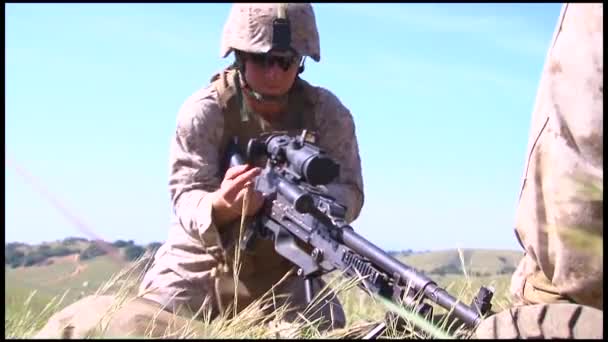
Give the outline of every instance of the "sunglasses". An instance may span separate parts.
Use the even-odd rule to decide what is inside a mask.
[[[248,59],[255,64],[260,67],[269,68],[276,64],[280,66],[286,72],[295,62],[299,63],[302,57],[297,55],[285,56],[279,56],[273,55],[266,53],[254,54],[247,54]]]

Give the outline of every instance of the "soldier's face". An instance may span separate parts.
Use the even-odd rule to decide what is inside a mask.
[[[247,54],[245,57],[246,68],[245,66],[245,77],[248,84],[253,90],[263,94],[272,95],[282,95],[288,92],[292,85],[297,75],[300,57],[296,56],[276,56],[268,54]]]

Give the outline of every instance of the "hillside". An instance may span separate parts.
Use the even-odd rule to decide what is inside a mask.
[[[96,243],[82,239],[76,240],[72,239],[35,246],[20,244],[7,245],[5,252],[9,256],[18,251],[17,255],[23,254],[21,266],[14,267],[8,264],[8,257],[5,266],[5,301],[7,306],[20,305],[33,291],[37,291],[33,300],[47,303],[52,298],[61,295],[69,289],[65,302],[70,303],[80,297],[93,293],[113,275],[130,264],[131,260],[127,254],[127,250],[152,251],[158,247],[159,243],[152,244],[146,248],[136,245],[131,241],[117,241],[110,244],[121,258],[106,254],[87,256],[92,250],[96,250]],[[468,249],[462,251],[467,275],[481,279],[508,279],[522,255],[520,251]],[[445,251],[419,252],[408,251],[403,253],[395,252],[391,253],[407,264],[423,272],[438,282],[447,284],[453,280],[461,278],[463,274],[458,250],[443,250]],[[73,249],[74,253],[62,256],[49,256],[29,266],[24,266],[24,261],[31,260],[27,256],[54,253],[48,252],[66,245]]]
[[[111,243],[104,241],[70,237],[59,241],[47,242],[37,245],[32,245],[16,242],[5,244],[5,265],[12,268],[38,266],[49,265],[57,261],[67,257],[77,261],[83,261],[106,255],[110,255],[118,263],[135,260],[141,256],[147,251],[153,251],[161,245],[159,242],[154,242],[144,246],[137,245],[132,241],[117,240]]]
[[[130,263],[143,255],[147,252],[152,253],[161,245],[157,242],[151,243],[146,246],[140,246],[131,241],[118,240],[111,243],[103,241],[92,241],[82,238],[71,237],[59,241],[47,242],[37,245],[14,242],[5,245],[5,296],[6,310],[19,307],[35,291],[32,301],[35,307],[42,307],[53,298],[62,295],[68,290],[64,303],[71,303],[80,297],[93,293],[113,275],[126,267]]]
[[[154,252],[162,243],[154,242],[144,246],[137,245],[132,241],[117,240],[111,243],[103,241],[96,241],[79,238],[67,238],[61,241],[48,242],[38,245],[31,245],[20,243],[10,243],[5,245],[5,266],[10,269],[49,266],[56,264],[53,268],[60,270],[71,267],[66,265],[92,261],[102,256],[115,264],[123,265],[137,259],[147,251]],[[427,274],[443,275],[452,274],[463,274],[463,263],[468,275],[477,276],[486,276],[506,274],[511,274],[522,256],[522,252],[509,250],[477,249],[450,250],[430,251],[388,251],[389,254]]]
[[[20,331],[21,322],[30,322],[30,315],[41,315],[32,323],[26,323],[34,331],[40,329],[52,313],[75,302],[80,298],[93,294],[111,284],[110,294],[125,288],[131,293],[137,290],[138,279],[143,273],[148,258],[142,263],[135,264],[129,259],[143,249],[152,252],[159,246],[158,242],[146,248],[138,246],[131,241],[116,241],[105,246],[112,246],[114,253],[104,253],[96,247],[103,243],[83,240],[74,240],[68,242],[74,253],[61,256],[49,256],[66,247],[65,240],[36,246],[20,244],[6,245],[5,254],[11,256],[13,264],[18,262],[20,256],[20,263],[14,267],[7,261],[5,265],[5,317],[10,317],[5,322],[5,330]],[[415,252],[410,250],[390,253],[409,265],[425,273],[439,285],[465,302],[470,302],[480,285],[495,287],[494,306],[499,309],[508,307],[509,300],[508,289],[511,275],[508,271],[514,269],[522,254],[515,251],[469,249],[461,251],[468,277],[463,276],[459,252],[455,250]],[[340,300],[343,304],[349,322],[356,322],[383,319],[386,309],[376,303],[359,288],[353,288],[339,293]],[[128,277],[113,278],[133,265],[138,265]],[[337,273],[327,275],[327,280],[333,278]],[[39,260],[29,266],[24,265],[33,260]]]
[[[482,276],[505,275],[512,274],[522,256],[522,252],[509,250],[473,249],[462,249],[462,260],[458,250],[446,250],[411,254],[406,256],[398,256],[398,258],[407,264],[414,266],[419,270],[431,275],[463,274],[463,266],[469,276]]]

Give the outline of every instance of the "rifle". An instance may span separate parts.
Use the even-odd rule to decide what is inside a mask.
[[[490,312],[493,290],[482,286],[470,305],[461,303],[433,281],[413,268],[401,262],[357,233],[345,221],[346,207],[330,196],[324,186],[338,178],[340,166],[313,142],[305,129],[301,136],[293,137],[281,132],[269,134],[249,140],[245,159],[238,149],[238,141],[234,137],[227,149],[227,167],[248,163],[252,164],[260,158],[266,158],[266,166],[256,180],[255,189],[262,192],[265,197],[264,206],[247,227],[241,245],[242,250],[247,250],[260,238],[274,240],[276,252],[298,266],[297,275],[305,279],[306,300],[310,303],[313,297],[312,279],[339,269],[348,276],[364,278],[358,285],[364,289],[400,305],[404,304],[418,314],[428,317],[432,312],[432,306],[424,301],[428,300],[453,313],[467,328],[475,328],[486,314]],[[387,326],[382,321],[365,338],[375,338],[381,335]]]

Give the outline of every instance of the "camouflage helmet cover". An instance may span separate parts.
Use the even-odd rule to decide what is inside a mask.
[[[226,57],[232,50],[239,50],[252,53],[267,53],[272,49],[273,21],[278,17],[279,5],[271,3],[239,3],[233,5],[226,22],[224,26],[220,52],[222,58]],[[319,37],[313,7],[308,3],[288,3],[286,7],[286,15],[289,22],[291,34],[291,46],[299,55],[308,56],[318,62],[320,58],[320,48]]]

